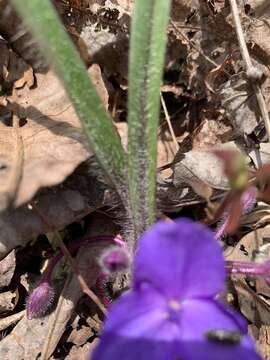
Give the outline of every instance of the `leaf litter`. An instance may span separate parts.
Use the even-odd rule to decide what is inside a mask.
[[[60,83],[39,53],[36,45],[7,1],[1,1],[0,6],[1,14],[9,14],[0,18],[0,120],[0,255],[2,259],[0,263],[1,284],[0,291],[0,328],[3,338],[0,344],[0,359],[36,359],[40,357],[54,359],[69,359],[85,358],[98,341],[98,333],[102,324],[102,316],[94,305],[83,295],[75,275],[65,269],[55,276],[55,283],[60,295],[58,302],[43,319],[27,320],[24,311],[26,292],[40,275],[44,264],[54,251],[56,245],[50,242],[51,230],[31,205],[37,206],[54,230],[60,231],[65,242],[98,231],[103,236],[106,232],[104,224],[122,223],[117,196],[103,178],[85,138],[76,114]],[[158,152],[158,204],[161,215],[167,217],[189,216],[205,222],[212,207],[218,206],[229,188],[228,180],[224,174],[221,162],[208,150],[214,147],[232,146],[246,154],[249,166],[254,169],[269,161],[268,143],[261,115],[241,57],[229,6],[223,1],[202,2],[174,0],[168,32],[168,45],[163,83],[161,90],[165,106],[161,111]],[[67,30],[85,62],[105,107],[111,114],[123,144],[127,145],[127,67],[130,20],[133,1],[123,0],[53,0]],[[263,358],[270,359],[269,287],[261,280],[243,276],[229,278],[227,298],[248,318],[250,331]],[[241,19],[252,62],[263,74],[260,84],[268,110],[270,106],[269,87],[269,38],[270,9],[267,0],[247,0],[244,7],[239,3]],[[240,228],[236,235],[224,238],[222,242],[226,260],[253,260],[256,254],[266,251],[269,240],[270,205],[259,200],[252,211],[242,217]],[[90,244],[78,252],[76,259],[87,282],[96,290],[96,280],[100,270],[95,264],[97,254],[107,243]],[[101,212],[101,219],[94,221]],[[53,322],[58,311],[57,322]]]

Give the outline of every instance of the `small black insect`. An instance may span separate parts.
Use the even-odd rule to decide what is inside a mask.
[[[240,332],[236,331],[229,331],[221,329],[214,329],[205,333],[205,335],[209,341],[230,345],[234,345],[239,344],[242,338],[242,334]]]

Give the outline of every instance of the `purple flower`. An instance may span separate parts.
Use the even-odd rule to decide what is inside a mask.
[[[237,359],[258,360],[253,344],[247,333],[247,326],[244,320],[237,314],[216,300],[216,295],[224,289],[225,267],[221,249],[213,234],[204,226],[186,219],[182,219],[173,223],[159,222],[143,235],[139,242],[134,262],[134,273],[132,289],[111,306],[99,343],[92,356],[93,360],[192,360],[233,360]]]

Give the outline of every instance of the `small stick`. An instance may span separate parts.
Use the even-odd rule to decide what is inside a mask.
[[[169,129],[171,135],[177,151],[179,150],[179,145],[175,136],[174,130],[173,129],[170,118],[165,101],[163,96],[161,92],[160,95],[160,97],[162,106],[164,111],[165,116]]]
[[[179,30],[178,24],[176,27],[176,25],[171,19],[169,22],[172,26],[175,31],[181,36],[182,36],[183,39],[189,43],[191,47],[192,47],[201,55],[210,63],[216,68],[219,67],[219,64],[218,64],[213,60],[201,51],[182,31]]]
[[[58,231],[55,231],[50,224],[44,215],[36,205],[32,202],[31,201],[31,205],[39,215],[43,221],[55,234],[59,242],[59,243],[61,250],[68,260],[70,264],[70,266],[72,270],[77,277],[82,290],[100,309],[105,315],[106,313],[106,309],[99,299],[95,294],[88,286],[82,275],[81,275],[75,262],[63,241]]]
[[[258,70],[253,66],[249,53],[246,43],[242,27],[236,0],[229,0],[233,17],[237,36],[241,54],[243,59],[245,63],[246,71],[247,75],[251,81],[252,86],[256,96],[257,100],[261,113],[265,126],[268,139],[270,142],[270,121],[268,112],[266,104],[263,96],[262,91],[257,81],[256,74],[258,74]]]

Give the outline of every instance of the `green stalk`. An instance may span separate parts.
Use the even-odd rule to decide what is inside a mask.
[[[162,77],[166,44],[166,31],[168,22],[171,0],[136,0],[132,19],[130,55],[129,60],[129,93],[128,108],[129,112],[128,121],[129,126],[128,143],[128,174],[130,198],[136,235],[138,236],[156,221],[156,172],[157,150],[157,130],[159,121],[160,101],[160,88]]]
[[[100,164],[112,181],[120,193],[122,188],[125,183],[125,171],[126,163],[125,154],[119,137],[108,114],[107,114],[82,62],[78,53],[65,31],[63,26],[52,5],[49,0],[12,0],[12,2],[26,24],[32,32],[45,58],[47,58],[61,80],[69,96],[83,125],[88,138],[91,149],[95,154]]]

